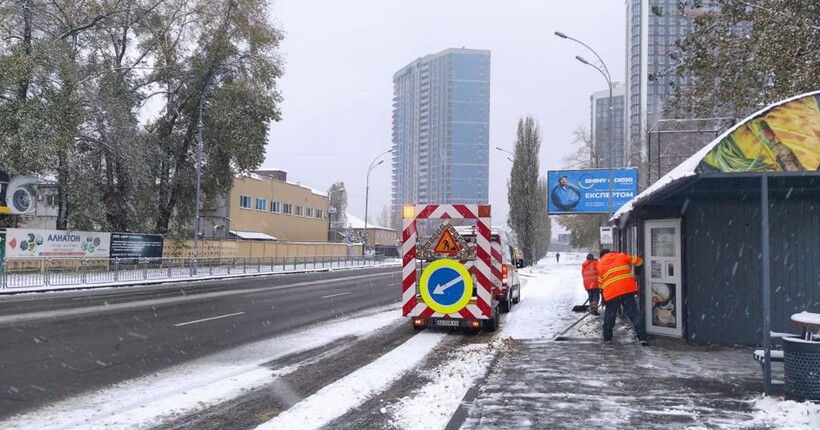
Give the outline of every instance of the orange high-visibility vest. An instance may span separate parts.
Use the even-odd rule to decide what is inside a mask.
[[[583,283],[586,290],[597,289],[599,285],[598,280],[597,260],[586,260],[583,262],[582,269]]]
[[[633,256],[625,253],[611,252],[604,255],[599,261],[597,266],[599,274],[598,281],[603,292],[604,300],[608,301],[616,297],[624,295],[638,292],[637,282],[632,275],[631,268],[643,264],[643,260],[639,257]]]

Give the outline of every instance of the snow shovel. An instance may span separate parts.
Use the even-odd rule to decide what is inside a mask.
[[[568,338],[563,336],[566,334],[566,333],[579,323],[586,318],[592,314],[588,313],[584,315],[563,331],[555,335],[552,340],[555,341],[559,341],[568,340]]]
[[[589,304],[588,306],[589,299],[588,299],[581,305],[577,305],[573,306],[572,311],[575,312],[588,312],[589,310]]]

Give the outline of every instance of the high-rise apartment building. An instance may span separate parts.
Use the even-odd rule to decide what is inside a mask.
[[[612,88],[612,109],[610,113],[610,106],[609,89],[593,93],[590,97],[591,115],[591,135],[596,151],[599,155],[601,165],[598,167],[609,168],[610,153],[613,160],[612,167],[625,167],[628,154],[624,142],[625,135],[624,130],[624,119],[625,111],[624,107],[625,93],[624,85],[613,81]]]
[[[681,81],[674,73],[674,64],[668,55],[676,49],[675,42],[685,36],[693,28],[693,20],[678,9],[678,0],[626,0],[626,81],[625,86],[627,107],[625,132],[632,166],[648,156],[647,132],[662,118],[665,99],[673,93],[672,83]]]
[[[440,203],[445,204],[479,204],[488,202],[489,150],[490,58],[490,51],[461,48],[446,50],[417,59],[394,74],[393,123],[392,136],[393,150],[392,206],[397,213],[404,204]]]

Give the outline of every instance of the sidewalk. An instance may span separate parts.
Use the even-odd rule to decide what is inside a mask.
[[[601,343],[602,317],[589,317],[567,334],[571,339],[564,341],[551,341],[552,337],[584,314],[571,313],[572,304],[581,304],[586,296],[580,284],[580,256],[562,255],[562,264],[555,264],[554,258],[532,270],[524,287],[521,307],[509,314],[501,334],[512,338],[510,351],[502,353],[482,383],[462,429],[516,428],[537,429],[586,429],[607,428],[630,429],[719,429],[820,428],[820,407],[814,404],[783,401],[776,397],[762,399],[762,373],[759,365],[752,357],[752,348],[735,348],[688,345],[679,339],[653,338],[649,347],[640,347],[623,321],[617,324],[612,346]],[[782,381],[782,365],[774,364],[773,379]]]

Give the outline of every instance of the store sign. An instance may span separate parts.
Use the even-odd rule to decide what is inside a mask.
[[[610,183],[610,175],[607,169],[548,171],[548,213],[553,214],[601,213],[614,212],[638,194],[638,173],[636,168],[612,169],[612,206],[610,211]]]
[[[82,257],[109,258],[110,232],[95,232],[25,229],[6,229],[5,257],[9,258],[32,257]]]
[[[110,257],[122,259],[133,258],[158,258],[162,257],[163,249],[163,238],[161,235],[141,234],[119,233],[111,233],[111,238]]]

